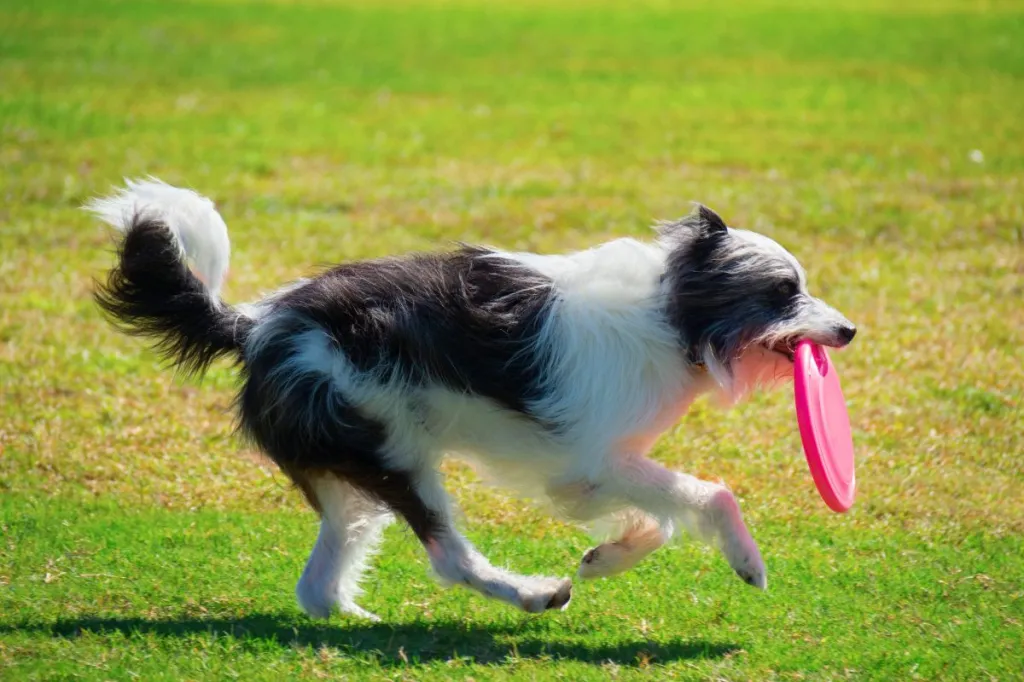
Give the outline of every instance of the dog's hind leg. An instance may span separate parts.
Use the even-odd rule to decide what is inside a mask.
[[[302,609],[311,617],[327,619],[334,610],[378,621],[376,616],[366,611],[356,604],[356,599],[361,593],[358,583],[373,552],[379,543],[383,530],[392,519],[391,514],[377,502],[331,474],[324,474],[306,482],[306,495],[315,497],[316,506],[321,510],[321,525],[316,543],[296,588],[296,595]]]
[[[495,567],[463,536],[456,530],[452,518],[452,506],[442,485],[440,473],[435,470],[422,470],[413,477],[413,492],[417,501],[406,500],[398,512],[405,516],[425,547],[434,570],[441,580],[449,584],[462,584],[486,596],[507,602],[527,612],[541,612],[545,610],[567,607],[571,596],[572,579],[520,575]],[[422,509],[410,518],[409,512],[417,507]]]
[[[587,551],[582,558],[578,572],[579,577],[586,579],[611,576],[630,569],[651,553],[666,543],[672,535],[672,527],[670,523],[662,523],[644,513],[631,509],[621,515],[621,529],[616,539],[605,542]]]
[[[734,495],[725,486],[700,480],[692,476],[671,471],[653,461],[641,456],[630,456],[618,460],[607,483],[611,495],[622,498],[657,518],[671,519],[679,522],[698,538],[718,546],[735,572],[748,584],[765,589],[767,584],[765,567],[759,550],[746,526]]]

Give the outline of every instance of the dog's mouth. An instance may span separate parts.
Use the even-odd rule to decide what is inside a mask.
[[[800,338],[790,338],[776,341],[772,343],[766,343],[761,345],[766,349],[784,356],[792,363],[795,361],[795,352],[797,345],[804,339]],[[845,344],[822,343],[829,348],[842,348]]]
[[[800,339],[782,339],[770,344],[764,344],[764,347],[773,352],[783,355],[792,363],[795,359],[795,348]]]

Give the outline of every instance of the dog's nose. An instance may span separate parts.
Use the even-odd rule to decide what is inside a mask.
[[[856,334],[856,327],[849,325],[845,325],[838,328],[838,335],[843,344],[846,345],[850,343],[854,338]]]

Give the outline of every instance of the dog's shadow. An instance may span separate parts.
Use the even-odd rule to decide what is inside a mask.
[[[373,658],[382,666],[402,666],[456,658],[469,659],[479,663],[493,663],[513,659],[551,658],[597,663],[610,662],[623,666],[635,666],[685,660],[721,658],[739,650],[739,645],[694,639],[659,642],[640,640],[610,644],[597,644],[575,639],[561,639],[547,627],[528,619],[517,625],[477,625],[469,623],[435,623],[420,621],[393,625],[352,623],[314,624],[283,614],[263,613],[233,619],[199,618],[147,619],[143,618],[88,618],[65,619],[53,624],[30,623],[0,627],[0,632],[37,631],[59,639],[75,638],[84,633],[120,633],[130,637],[139,634],[179,639],[204,634],[214,637],[233,636],[244,645],[264,649],[267,641],[283,646],[333,647],[343,654]]]

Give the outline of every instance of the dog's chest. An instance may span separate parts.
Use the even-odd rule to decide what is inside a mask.
[[[629,430],[617,441],[616,450],[628,454],[646,454],[662,434],[674,427],[686,413],[694,401],[703,393],[711,389],[713,382],[703,373],[698,376],[692,377],[675,387],[665,387],[662,399],[656,408],[644,419],[638,421],[638,426]]]

